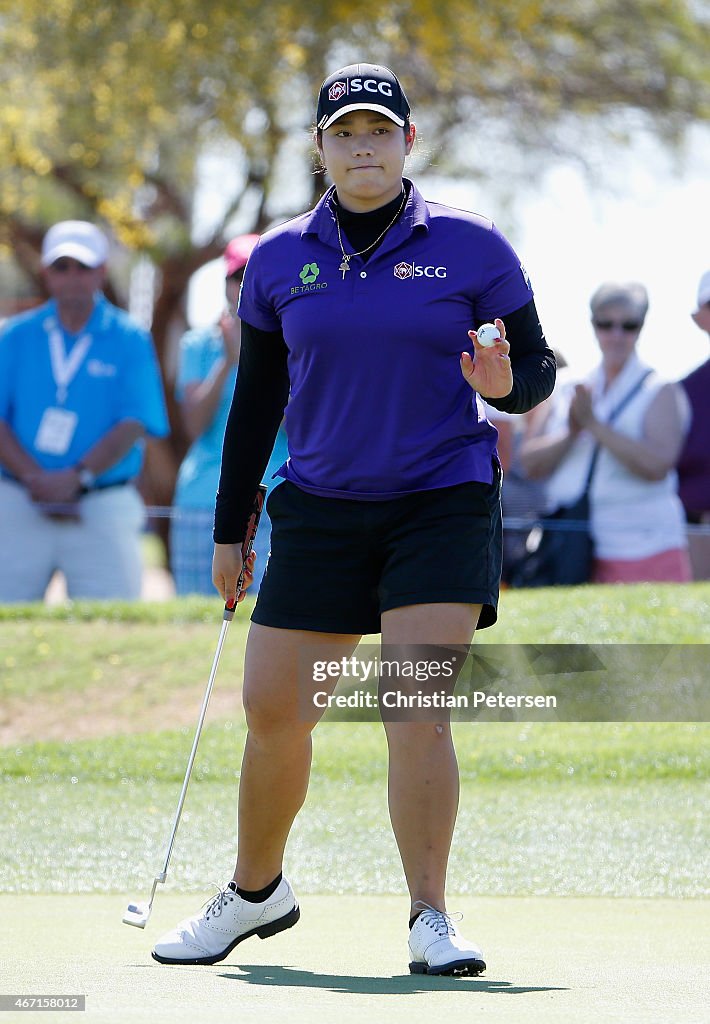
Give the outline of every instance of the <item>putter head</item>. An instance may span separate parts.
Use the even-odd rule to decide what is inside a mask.
[[[145,928],[150,915],[151,909],[150,904],[140,903],[129,903],[122,919],[122,923],[140,928]]]

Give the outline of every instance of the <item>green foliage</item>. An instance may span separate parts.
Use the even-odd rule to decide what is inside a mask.
[[[390,64],[399,72],[429,144],[415,151],[415,167],[436,163],[437,173],[501,178],[531,181],[538,167],[561,154],[585,155],[589,121],[608,121],[616,144],[642,120],[674,143],[689,125],[710,117],[707,18],[691,0],[597,0],[572,4],[558,0],[436,0],[361,0],[356,4],[335,0],[232,0],[128,0],[25,0],[20,4],[0,0],[0,157],[4,181],[0,196],[0,261],[11,258],[41,292],[38,252],[46,226],[60,218],[91,218],[107,228],[125,257],[111,259],[110,295],[126,302],[132,255],[146,253],[158,271],[151,330],[167,382],[172,381],[171,336],[182,323],[185,293],[194,271],[219,256],[232,229],[261,231],[273,221],[298,213],[323,190],[324,176],[311,173],[311,129],[317,89],[333,65],[365,60]],[[169,402],[174,431],[166,442],[148,447],[154,503],[166,503],[182,453],[182,431]],[[234,175],[221,174],[213,221],[194,232],[194,197],[205,155],[228,160]],[[499,155],[489,168],[472,166],[471,144],[484,137]]]
[[[601,0],[571,5],[557,0],[487,3],[458,0],[391,0],[385,3],[311,0],[298,6],[283,0],[192,0],[118,3],[105,0],[59,0],[49,5],[29,0],[0,14],[0,63],[5,99],[0,112],[0,150],[5,176],[0,208],[11,235],[69,211],[101,217],[128,248],[149,250],[157,262],[191,253],[190,221],[196,157],[207,144],[232,139],[245,161],[243,187],[261,192],[255,220],[260,227],[277,159],[287,136],[307,132],[318,85],[334,62],[366,59],[390,62],[399,71],[417,109],[428,116],[437,136],[476,117],[477,126],[503,121],[510,136],[528,148],[546,149],[569,114],[597,114],[625,108],[646,112],[664,132],[677,134],[688,122],[709,117],[706,21],[696,6],[685,0]]]

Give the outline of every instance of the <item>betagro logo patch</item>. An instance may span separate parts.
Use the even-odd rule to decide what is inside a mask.
[[[319,275],[320,271],[317,263],[305,263],[299,275],[304,285],[314,283]]]
[[[328,287],[327,282],[323,281],[318,281],[320,274],[320,268],[316,262],[307,262],[303,266],[298,275],[302,283],[301,285],[291,287],[290,292],[291,295],[297,295],[324,290]]]

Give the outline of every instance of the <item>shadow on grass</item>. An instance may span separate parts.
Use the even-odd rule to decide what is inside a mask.
[[[517,986],[507,981],[497,981],[480,978],[459,978],[439,976],[406,975],[380,978],[368,976],[323,974],[286,967],[270,966],[240,965],[238,973],[223,973],[218,976],[228,979],[257,985],[325,989],[335,992],[383,995],[417,994],[429,991],[467,991],[517,995],[540,992],[567,991],[563,987]]]

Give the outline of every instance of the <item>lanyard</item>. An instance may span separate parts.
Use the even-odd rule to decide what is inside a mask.
[[[73,380],[85,359],[92,342],[91,335],[85,334],[78,338],[68,355],[65,349],[64,338],[54,317],[49,317],[44,323],[48,336],[50,357],[52,373],[57,390],[56,395],[57,403],[61,405],[66,401],[68,387]]]

